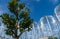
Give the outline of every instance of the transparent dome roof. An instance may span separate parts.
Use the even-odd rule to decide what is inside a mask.
[[[56,7],[54,10],[55,13],[58,20],[60,21],[60,4],[57,6]]]
[[[58,23],[59,23],[57,19],[52,16],[44,16],[46,17],[42,17],[39,22],[39,23],[34,22],[32,25],[32,30],[28,32],[28,31],[24,33],[21,37],[21,39],[37,39],[41,38],[46,37],[57,35],[58,35],[59,29],[60,28]]]

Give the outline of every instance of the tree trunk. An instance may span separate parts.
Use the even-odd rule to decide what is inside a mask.
[[[15,36],[14,39],[19,39],[19,37],[17,36]]]
[[[18,31],[18,20],[16,20],[16,28],[15,32],[16,34],[14,38],[15,39],[19,39],[18,34],[17,36],[18,32],[17,29]]]
[[[19,37],[14,37],[14,39],[19,39]]]
[[[16,18],[16,27],[14,39],[19,39],[18,34],[17,36],[18,32],[18,20]]]

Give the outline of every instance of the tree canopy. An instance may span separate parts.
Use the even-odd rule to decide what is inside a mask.
[[[1,21],[6,25],[7,29],[5,29],[6,34],[9,35],[13,36],[14,39],[19,39],[20,36],[26,31],[30,31],[32,27],[31,24],[33,23],[33,19],[30,18],[30,11],[26,6],[23,2],[22,4],[19,0],[11,0],[8,5],[8,9],[10,10],[11,14],[7,13],[5,13],[2,15],[1,16],[3,20]],[[19,34],[18,36],[18,29],[20,33]]]

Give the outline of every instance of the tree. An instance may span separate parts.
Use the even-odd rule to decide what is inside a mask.
[[[26,31],[30,31],[32,27],[31,26],[32,22],[33,24],[33,19],[31,19],[29,15],[30,15],[30,11],[29,10],[25,5],[26,4],[22,3],[18,0],[11,0],[8,5],[8,9],[10,10],[11,14],[7,13],[3,13],[5,14],[1,15],[2,19],[2,22],[6,25],[7,29],[6,27],[5,31],[7,35],[11,35],[14,39],[19,39],[20,36]],[[21,33],[18,33],[18,29],[19,31]]]
[[[49,36],[48,39],[58,39],[58,38],[53,36]]]

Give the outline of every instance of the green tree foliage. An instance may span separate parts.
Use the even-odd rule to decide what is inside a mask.
[[[19,39],[20,36],[26,31],[30,31],[32,27],[31,28],[31,23],[32,25],[33,21],[30,17],[30,15],[29,17],[30,13],[29,9],[24,5],[26,4],[22,3],[18,0],[11,0],[8,5],[8,9],[10,10],[11,14],[7,13],[9,14],[6,13],[2,15],[1,16],[3,20],[1,21],[6,25],[7,29],[5,30],[7,35],[9,35],[13,36],[14,39]],[[18,35],[18,29],[19,31],[20,29],[19,33],[20,32]]]
[[[58,39],[58,38],[53,36],[49,36],[48,39]]]

